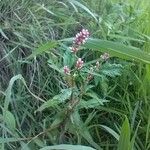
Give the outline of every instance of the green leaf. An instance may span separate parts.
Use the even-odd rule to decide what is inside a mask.
[[[0,138],[0,144],[3,143],[8,143],[22,141],[24,139],[22,138]]]
[[[119,140],[119,136],[114,130],[109,127],[104,125],[100,125],[100,126],[113,136],[118,142]]]
[[[12,91],[11,91],[13,87],[14,82],[18,80],[21,80],[28,91],[32,96],[39,100],[43,102],[46,102],[44,100],[37,96],[33,93],[31,92],[29,88],[28,88],[24,79],[22,76],[22,75],[19,74],[11,78],[10,82],[9,83],[8,87],[5,92],[6,98],[5,96],[4,110],[4,111],[8,111],[8,107],[11,100],[11,97]],[[4,119],[6,114],[7,113],[4,113],[3,117],[4,115]]]
[[[42,54],[48,51],[53,48],[55,48],[58,43],[55,41],[50,41],[46,43],[39,46],[37,49],[33,50],[32,54],[31,55],[26,58],[28,59],[33,58],[38,55]]]
[[[47,108],[50,107],[54,107],[58,105],[58,104],[63,102],[69,98],[70,98],[72,91],[72,89],[70,88],[68,89],[63,89],[60,94],[59,94],[55,96],[51,99],[47,101],[39,107],[36,111],[42,111]]]
[[[88,96],[89,96],[94,99],[98,101],[97,102],[100,104],[98,105],[103,105],[103,99],[98,98],[97,94],[93,92],[89,93],[84,94]]]
[[[84,46],[87,48],[100,51],[103,52],[107,52],[111,54],[112,56],[116,56],[124,59],[128,59],[132,60],[134,59],[138,61],[150,64],[150,55],[147,53],[135,47],[129,46],[127,46],[123,44],[115,42],[105,40],[95,39],[89,39]]]
[[[50,127],[53,129],[57,127],[59,124],[60,126],[60,122],[61,124],[66,116],[66,109],[62,109],[64,110],[58,112],[54,117],[55,118]]]
[[[114,35],[116,34],[112,35],[114,34],[110,34],[107,36],[114,38],[121,39],[129,41],[129,40],[132,41],[142,42],[146,42],[146,41],[141,39],[137,39],[132,37],[119,35]]]
[[[95,99],[93,99],[86,101],[82,100],[78,106],[79,109],[85,108],[85,109],[98,107],[98,106],[102,105]]]
[[[63,59],[64,63],[63,61],[65,67],[65,65],[69,66],[70,69],[74,64],[75,59],[75,55],[74,54],[73,56],[71,52],[67,52],[65,53],[64,54]]]
[[[47,108],[52,107],[56,107],[59,103],[60,102],[56,99],[51,99],[47,101],[38,108],[35,112],[40,111],[42,111]]]
[[[131,140],[131,147],[130,145],[131,149],[132,150],[134,149],[135,141],[137,134],[141,121],[140,120],[134,132],[134,134]]]
[[[50,10],[45,7],[43,7],[45,6],[37,3],[37,6],[39,6],[39,10],[42,9],[51,14],[52,15],[56,16],[56,14],[55,14]]]
[[[131,132],[130,134],[130,128],[128,118],[126,117],[121,129],[121,132],[118,145],[118,149],[116,150],[131,150],[130,136]]]
[[[4,121],[9,129],[13,131],[15,130],[16,126],[15,118],[13,114],[9,111],[7,111],[3,110],[3,114],[5,114],[4,117]]]
[[[99,72],[99,73],[107,76],[113,77],[121,75],[121,73],[122,65],[118,64],[114,64],[106,63],[103,65],[102,66]]]
[[[77,129],[79,133],[84,139],[88,141],[88,143],[98,150],[102,150],[102,148],[96,143],[95,142],[92,137],[88,129],[85,124],[85,122],[84,124],[81,118],[79,113],[77,112],[79,111],[75,111],[72,115],[72,120],[73,124]]]
[[[9,104],[11,100],[11,97],[12,91],[11,91],[13,87],[14,82],[17,80],[21,80],[24,78],[20,75],[15,75],[17,76],[12,77],[9,83],[8,87],[5,92],[6,98],[5,96],[4,110],[6,110],[7,112]]]
[[[60,144],[62,145],[48,146],[47,146],[39,150],[96,150],[96,149],[86,146],[78,145],[74,145],[64,144]]]

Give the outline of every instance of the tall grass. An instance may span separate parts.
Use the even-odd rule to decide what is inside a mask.
[[[70,144],[71,148],[66,145],[60,146],[69,149],[79,149],[83,148],[88,150],[88,147],[75,147],[72,145],[86,145],[98,149],[116,149],[121,150],[125,149],[150,150],[150,115],[149,117],[150,105],[150,87],[150,65],[143,62],[148,62],[149,56],[148,56],[150,45],[150,32],[149,23],[150,14],[148,0],[142,1],[96,0],[83,0],[79,1],[75,0],[69,0],[61,1],[57,0],[51,1],[45,0],[41,1],[27,0],[0,0],[0,7],[1,12],[0,17],[0,109],[0,146],[2,150],[5,149],[11,150],[16,149],[36,149],[45,148],[50,149],[50,145],[59,145],[52,148],[60,149],[59,144]],[[69,49],[68,38],[73,37],[82,28],[87,28],[91,33],[91,37],[100,39],[97,43],[91,42],[89,41],[81,53],[85,55],[87,62],[91,60],[97,61],[104,50],[109,51],[113,57],[109,60],[104,69],[105,74],[101,80],[97,77],[98,84],[95,80],[93,91],[103,100],[109,100],[103,105],[98,105],[94,103],[84,103],[83,108],[80,108],[78,112],[74,113],[72,117],[72,125],[69,121],[66,124],[66,133],[62,126],[58,126],[64,116],[63,113],[68,104],[64,103],[57,106],[50,102],[51,107],[38,111],[41,106],[49,101],[56,95],[61,93],[62,89],[66,89],[67,85],[64,78],[55,68],[51,66],[51,63],[58,64],[61,68],[62,59],[68,55],[64,52]],[[144,51],[147,56],[137,56],[133,58],[138,59],[144,58],[142,62],[137,62],[132,58],[132,47],[138,53],[142,54],[140,50]],[[124,54],[119,53],[124,49]],[[97,51],[94,51],[95,46]],[[125,59],[117,58],[120,57]]]

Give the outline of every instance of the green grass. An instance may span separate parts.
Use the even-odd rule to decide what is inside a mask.
[[[67,149],[82,149],[79,147],[75,147],[71,145],[85,145],[96,149],[119,150],[127,149],[132,150],[149,150],[150,148],[150,86],[150,68],[149,64],[150,40],[150,29],[149,25],[150,11],[149,0],[139,1],[134,0],[130,1],[108,0],[66,0],[62,1],[56,0],[51,1],[45,0],[11,0],[1,0],[0,3],[0,102],[0,149],[12,150],[16,149],[20,150],[34,150],[54,145],[65,144],[71,144],[62,146]],[[91,33],[90,38],[101,39],[97,41],[89,41],[78,55],[83,56],[87,64],[95,63],[100,56],[102,52],[109,51],[112,57],[107,63],[103,65],[99,76],[91,84],[94,86],[88,91],[93,91],[102,101],[109,100],[102,105],[89,100],[89,95],[85,95],[81,104],[63,125],[61,123],[65,117],[65,111],[68,106],[68,102],[58,103],[51,101],[54,96],[60,94],[58,100],[63,98],[68,99],[61,92],[65,89],[66,94],[68,86],[64,77],[61,72],[63,65],[63,59],[70,57],[67,52],[70,45],[70,39],[82,28],[87,28]],[[44,103],[49,105],[41,109]],[[55,147],[59,149],[60,145]]]

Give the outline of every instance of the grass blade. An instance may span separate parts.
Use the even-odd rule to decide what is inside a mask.
[[[96,21],[97,22],[98,22],[97,17],[96,19],[95,14],[90,11],[86,6],[75,0],[70,0],[68,1],[75,5],[81,8],[91,15]]]
[[[118,145],[118,149],[116,150],[131,150],[130,147],[130,133],[131,135],[130,130],[129,122],[127,118],[128,117],[126,117],[121,129],[121,132]]]

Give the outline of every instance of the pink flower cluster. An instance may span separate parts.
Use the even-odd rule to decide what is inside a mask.
[[[73,46],[71,47],[71,51],[74,53],[78,52],[79,48],[80,45],[84,44],[89,37],[89,31],[87,29],[83,29],[78,33],[77,33],[75,38],[73,42]]]
[[[74,39],[72,47],[70,47],[70,48],[73,53],[77,53],[79,49],[80,46],[86,42],[86,41],[89,37],[89,31],[86,29],[82,29],[78,34],[77,32],[75,39]],[[77,69],[81,69],[83,66],[84,62],[81,58],[78,58],[77,62],[76,60],[76,67]],[[69,70],[68,66],[64,66],[64,73],[68,75],[70,75],[70,68]]]
[[[75,44],[77,46],[81,46],[79,45],[84,44],[89,37],[89,31],[87,29],[82,29],[78,34],[77,32],[76,37],[74,41],[73,40],[73,44]]]
[[[81,69],[83,66],[84,60],[83,62],[81,58],[78,58],[77,63],[76,61],[76,65],[77,69]]]

